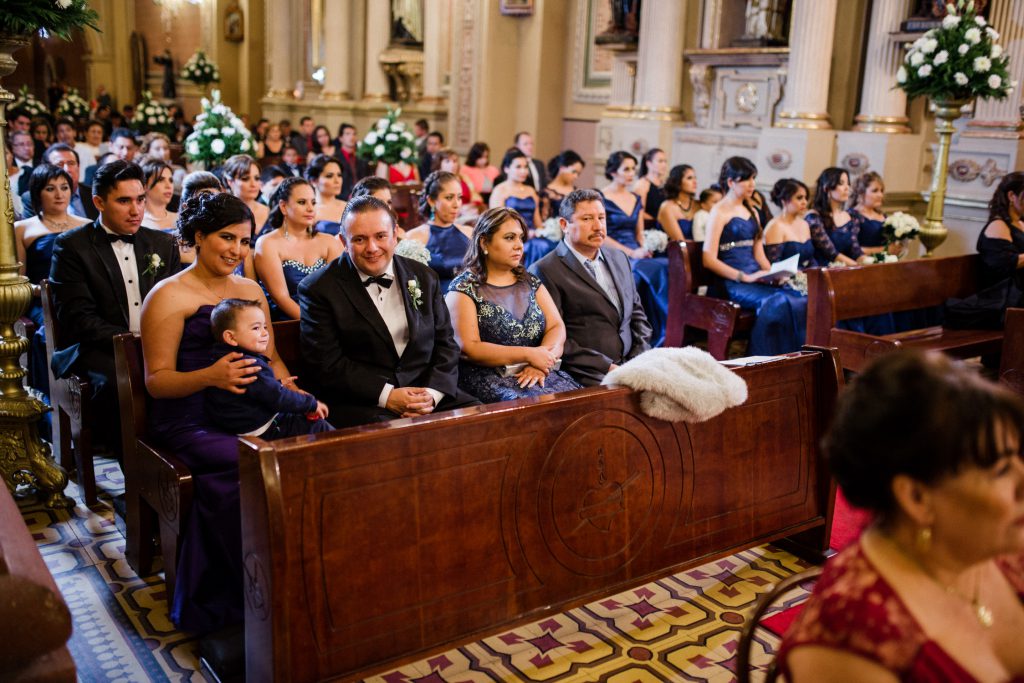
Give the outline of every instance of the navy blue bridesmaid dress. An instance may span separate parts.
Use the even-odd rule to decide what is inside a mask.
[[[528,267],[556,248],[557,242],[541,236],[536,236],[528,239],[524,246],[522,265]],[[534,213],[537,207],[536,201],[532,197],[520,198],[511,196],[505,199],[505,206],[518,212],[523,218],[530,232],[539,227],[534,225]]]
[[[463,261],[470,245],[470,239],[454,226],[442,227],[433,224],[429,224],[430,235],[426,244],[431,256],[429,266],[437,273],[440,280],[440,291],[446,294],[452,280],[463,270]]]
[[[681,218],[677,220],[678,226],[686,240],[693,240],[693,231],[692,227],[693,223],[692,219]]]
[[[297,289],[300,282],[307,276],[318,271],[328,264],[323,258],[319,258],[312,265],[308,266],[298,261],[288,260],[282,262],[282,269],[290,296],[294,301],[298,301]],[[273,321],[285,321],[291,319],[280,308],[274,300],[269,291],[264,287]]]

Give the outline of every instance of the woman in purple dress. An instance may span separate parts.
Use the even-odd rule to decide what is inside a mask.
[[[258,301],[269,319],[269,308],[260,285],[233,272],[248,254],[255,230],[253,215],[242,200],[228,194],[200,194],[186,204],[178,218],[180,241],[196,249],[197,260],[187,269],[157,284],[143,304],[141,329],[146,372],[146,388],[154,399],[149,418],[149,429],[159,444],[175,452],[192,471],[195,498],[182,539],[171,619],[182,630],[204,634],[243,620],[243,592],[237,436],[212,429],[204,411],[203,390],[213,386],[240,394],[254,379],[259,366],[235,352],[213,359],[210,314],[214,306],[227,297]],[[294,389],[288,371],[278,356],[272,338],[267,352],[276,376]]]

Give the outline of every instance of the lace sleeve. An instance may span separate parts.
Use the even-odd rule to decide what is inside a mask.
[[[448,290],[462,293],[468,296],[478,304],[482,301],[478,290],[479,278],[469,270],[465,270],[456,277],[451,283]]]
[[[766,258],[772,263],[776,263],[780,259],[783,249],[783,243],[779,243],[771,244],[765,243],[763,245]]]
[[[859,234],[864,218],[855,212],[850,212],[851,218],[851,226],[850,230],[851,236],[851,258],[858,259],[864,255],[863,250],[859,242]]]
[[[826,263],[831,263],[837,259],[838,253],[830,237],[826,231],[819,215],[813,211],[805,215],[805,219],[810,228],[812,241],[819,255],[820,259]]]

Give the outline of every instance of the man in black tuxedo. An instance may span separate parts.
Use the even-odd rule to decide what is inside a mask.
[[[78,153],[70,146],[63,143],[55,143],[46,149],[43,158],[47,163],[63,168],[70,176],[72,180],[72,197],[68,209],[69,213],[85,218],[95,220],[100,215],[92,200],[92,187],[78,181],[80,169]],[[35,215],[36,209],[32,203],[30,194],[27,190],[21,196],[23,207],[23,214],[25,218]]]
[[[358,142],[356,129],[352,124],[342,123],[339,128],[339,135],[338,140],[340,148],[339,158],[342,162],[343,183],[340,198],[346,201],[350,198],[352,190],[360,180],[372,174],[367,161],[358,157],[356,153]]]
[[[610,370],[650,348],[651,329],[637,293],[629,259],[622,250],[602,247],[607,233],[606,214],[601,195],[594,190],[575,190],[562,200],[559,220],[566,237],[555,249],[529,268],[542,280],[560,312],[566,328],[566,340],[563,350],[561,368],[584,386],[598,385]]]
[[[316,396],[329,405],[332,423],[339,427],[420,415],[479,404],[473,397],[457,389],[459,351],[435,271],[417,261],[393,255],[396,244],[394,215],[386,204],[373,196],[360,196],[347,205],[340,224],[347,251],[329,265],[304,279],[299,286],[301,344],[320,383]]]
[[[53,356],[52,365],[55,377],[66,377],[73,373],[90,379],[97,408],[94,412],[101,429],[94,430],[108,439],[107,447],[120,452],[120,423],[116,389],[112,336],[129,331],[139,334],[142,301],[156,283],[180,270],[179,250],[173,237],[158,230],[141,227],[146,197],[143,171],[137,165],[117,159],[99,168],[95,175],[93,203],[99,214],[98,220],[62,234],[55,239],[50,277],[61,335],[60,348]]]

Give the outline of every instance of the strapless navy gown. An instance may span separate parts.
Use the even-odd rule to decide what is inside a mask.
[[[683,218],[677,220],[677,224],[683,235],[686,240],[693,240],[692,219],[687,219]]]
[[[430,234],[426,246],[431,256],[429,265],[437,273],[440,280],[440,292],[446,293],[452,280],[463,268],[463,261],[470,244],[470,239],[455,226],[443,227],[429,224]]]
[[[630,260],[638,293],[648,320],[652,328],[651,343],[652,347],[661,345],[664,338],[667,315],[669,286],[668,263],[666,256]],[[641,208],[639,196],[634,194],[636,201],[631,213],[627,213],[613,202],[604,197],[607,219],[607,235],[627,248],[633,249],[640,246],[637,241],[635,229],[640,216]]]
[[[790,241],[774,244],[764,244],[766,257],[773,263],[791,258],[795,254],[799,254],[799,271],[822,265],[817,261],[815,247],[811,239],[803,242]]]
[[[756,313],[756,320],[750,336],[748,355],[774,355],[796,351],[805,343],[806,333],[807,297],[786,286],[780,287],[756,283],[740,283],[719,278],[729,298],[745,309],[753,309]],[[753,252],[753,244],[758,230],[753,220],[734,217],[724,227],[720,238],[718,258],[724,263],[745,273],[756,273],[760,268]]]
[[[183,531],[174,597],[170,617],[181,630],[202,634],[243,620],[243,582],[239,493],[238,436],[218,431],[210,426],[204,412],[204,394],[200,391],[186,397],[175,399],[154,399],[149,417],[149,428],[157,442],[174,451],[192,471],[194,491],[193,507]],[[212,337],[209,318],[213,307],[205,304],[185,321],[177,357],[177,372],[188,372],[205,368],[211,364]]]
[[[340,222],[321,220],[315,224],[315,231],[336,236],[339,234],[341,226]]]
[[[297,289],[300,282],[307,276],[318,271],[328,264],[323,258],[319,258],[312,265],[308,266],[298,261],[288,260],[282,262],[282,268],[290,297],[297,302]],[[282,311],[270,295],[269,291],[265,290],[273,321],[283,321],[291,319]]]
[[[861,247],[881,247],[885,245],[883,230],[884,220],[868,219],[858,212],[854,211],[850,211],[851,216],[859,222],[859,228],[858,241]]]
[[[540,236],[536,236],[528,239],[524,246],[522,266],[527,267],[541,258],[551,251],[557,246],[557,242]],[[534,222],[534,214],[536,207],[536,202],[532,197],[522,198],[511,196],[505,199],[505,206],[518,212],[523,217],[529,231],[536,229]]]
[[[503,287],[499,287],[480,282],[479,276],[465,270],[451,284],[451,290],[465,294],[473,300],[477,309],[480,341],[507,346],[540,346],[546,327],[546,319],[536,299],[536,293],[541,284],[540,279],[531,274],[526,281]],[[550,371],[543,386],[537,385],[527,388],[520,387],[516,376],[500,377],[495,367],[485,367],[462,360],[459,366],[459,387],[486,403],[491,403],[574,390],[582,387],[566,373],[559,370]]]

